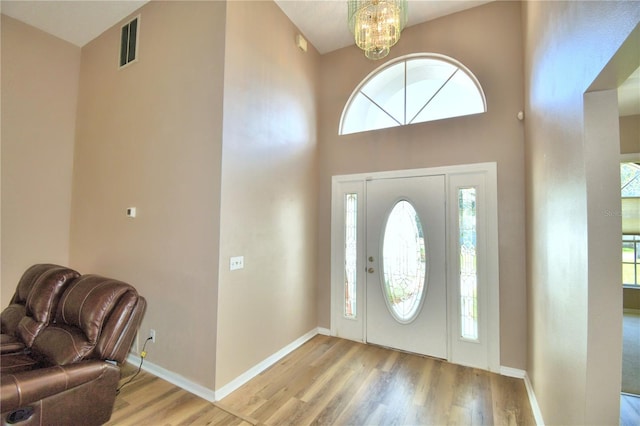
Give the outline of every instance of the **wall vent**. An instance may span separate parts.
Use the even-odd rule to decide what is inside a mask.
[[[138,48],[139,20],[139,16],[122,26],[121,32],[120,55],[119,64],[121,68],[137,60]]]

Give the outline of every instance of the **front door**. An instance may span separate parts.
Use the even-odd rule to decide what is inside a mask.
[[[445,175],[375,179],[366,182],[366,342],[440,358],[447,359],[447,317],[445,223]]]

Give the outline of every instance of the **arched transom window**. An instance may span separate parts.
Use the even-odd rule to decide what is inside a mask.
[[[371,73],[353,92],[343,111],[340,126],[339,135],[347,134],[467,115],[486,112],[486,100],[482,89],[476,77],[462,64],[451,58],[436,54],[415,54],[395,59],[385,64]]]

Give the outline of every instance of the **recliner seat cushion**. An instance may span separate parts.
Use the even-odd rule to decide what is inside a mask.
[[[86,337],[81,329],[63,324],[50,324],[37,337],[32,347],[33,353],[37,355],[40,360],[55,365],[66,365],[90,358],[95,346]]]

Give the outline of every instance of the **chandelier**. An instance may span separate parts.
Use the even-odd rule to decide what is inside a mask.
[[[364,51],[367,58],[374,60],[381,59],[388,55],[391,47],[398,41],[407,21],[407,0],[348,0],[348,20],[349,28],[355,38],[356,45]]]

